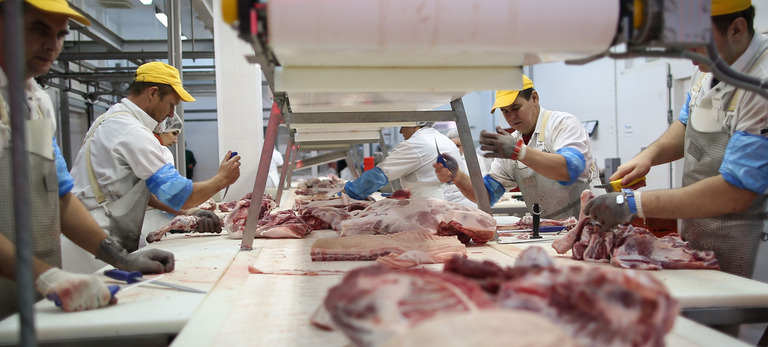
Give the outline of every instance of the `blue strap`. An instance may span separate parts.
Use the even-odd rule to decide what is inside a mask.
[[[345,185],[345,190],[348,195],[354,199],[362,200],[374,192],[386,185],[389,181],[387,177],[381,169],[376,166],[372,169],[364,172],[360,177],[353,181],[348,181]]]
[[[489,175],[485,175],[483,179],[485,187],[488,192],[490,200],[490,205],[493,206],[502,196],[506,191],[505,187],[501,183],[494,179]]]
[[[563,147],[554,152],[563,156],[566,160],[569,176],[569,181],[558,181],[560,184],[565,186],[573,184],[579,177],[586,167],[586,161],[584,155],[578,150],[574,148],[570,147]]]
[[[53,140],[53,147],[55,159],[55,164],[57,173],[58,185],[58,191],[59,197],[63,196],[70,192],[73,188],[74,184],[74,180],[68,170],[66,162],[62,155],[61,151],[54,135]]]
[[[637,212],[636,202],[634,196],[634,192],[630,189],[625,189],[627,188],[623,189],[622,190],[626,196],[628,204],[629,209],[631,214],[636,214]]]
[[[167,205],[175,210],[179,210],[190,196],[193,190],[193,184],[192,180],[182,177],[171,163],[165,165],[145,181],[149,191],[157,197],[159,201]]]
[[[686,126],[689,118],[690,108],[691,94],[689,93],[691,92],[687,93],[686,100],[683,105],[681,109],[679,114],[678,119],[681,122]]]

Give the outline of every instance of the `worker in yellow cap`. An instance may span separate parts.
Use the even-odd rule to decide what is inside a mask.
[[[151,203],[163,204],[173,210],[189,210],[201,218],[198,226],[208,232],[220,231],[221,223],[215,215],[209,211],[193,209],[222,189],[235,182],[239,176],[240,156],[231,157],[227,154],[216,175],[208,180],[194,183],[179,173],[172,163],[167,163],[164,146],[154,136],[153,131],[158,123],[174,116],[175,107],[182,101],[190,102],[196,100],[183,88],[178,69],[161,62],[149,62],[138,67],[128,95],[95,120],[88,132],[73,164],[71,173],[74,178],[73,194],[82,202],[90,214],[110,235],[111,247],[132,252],[138,249],[145,212],[151,198],[156,200]],[[97,259],[75,246],[73,240],[62,237],[62,262],[65,270],[81,273],[90,273],[104,266],[101,257]]]
[[[108,289],[97,276],[76,274],[60,270],[61,255],[60,234],[71,237],[82,251],[96,256],[106,251],[101,246],[109,236],[88,213],[81,203],[72,193],[73,181],[55,138],[56,117],[50,97],[35,83],[33,76],[45,75],[62,50],[65,36],[69,33],[68,21],[72,19],[84,25],[90,25],[89,20],[69,6],[66,0],[26,0],[22,7],[22,24],[25,46],[22,58],[25,99],[26,158],[28,165],[28,176],[26,180],[30,193],[31,234],[33,242],[33,267],[37,299],[54,294],[58,296],[64,311],[76,311],[94,309],[116,302]],[[10,67],[5,49],[0,49],[0,150],[0,277],[0,320],[18,310],[16,285],[15,230],[12,175],[14,166],[11,160],[11,137],[8,99],[10,86],[6,73]],[[117,251],[103,258],[116,267],[127,271],[162,272],[173,270],[174,262],[172,253],[156,249],[132,254]],[[0,47],[5,47],[4,23],[7,17],[0,5]]]
[[[511,128],[507,131],[498,126],[495,132],[482,131],[480,137],[481,150],[488,151],[484,157],[496,158],[484,180],[485,186],[489,193],[491,206],[507,191],[518,186],[530,211],[533,204],[539,204],[542,218],[559,219],[579,216],[581,191],[600,184],[596,162],[592,155],[589,135],[579,120],[570,113],[546,110],[540,105],[539,95],[530,79],[523,74],[523,90],[498,90],[491,113],[498,108]],[[441,182],[453,182],[468,199],[476,201],[469,176],[459,170],[450,170],[438,164],[433,167]]]
[[[606,225],[628,222],[632,216],[674,219],[682,219],[681,236],[696,250],[714,250],[723,271],[741,276],[768,282],[768,176],[768,100],[756,93],[740,89],[718,80],[705,66],[694,67],[687,99],[677,119],[661,137],[631,160],[618,168],[610,180],[621,179],[625,183],[647,174],[652,166],[684,158],[683,187],[676,189],[634,192],[631,201],[636,207],[634,211],[626,210],[628,204],[617,205],[614,195],[602,197],[591,203],[589,214]],[[712,36],[719,55],[732,69],[765,81],[768,77],[768,39],[754,30],[755,9],[749,0],[712,0]],[[697,53],[706,54],[704,47],[694,49]]]

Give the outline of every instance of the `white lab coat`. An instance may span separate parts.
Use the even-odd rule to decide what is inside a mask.
[[[94,172],[100,186],[109,203],[123,197],[137,185],[142,183],[167,164],[166,154],[171,152],[159,142],[152,132],[158,122],[129,100],[124,98],[121,102],[111,107],[105,114],[111,114],[117,112],[128,112],[134,115],[119,115],[105,120],[96,130],[91,141],[91,160]],[[106,227],[104,211],[97,203],[89,181],[85,158],[85,145],[79,151],[72,168],[71,173],[74,178],[74,186],[72,193],[80,200],[94,218],[102,227]],[[68,271],[83,273],[90,273],[105,265],[86,252],[62,235],[62,252],[63,268]]]
[[[408,139],[398,144],[393,150],[377,167],[381,169],[390,181],[400,178],[403,188],[410,189],[413,197],[429,197],[464,203],[469,201],[460,194],[456,196],[453,191],[459,191],[454,185],[441,183],[436,176],[433,165],[437,158],[436,142],[441,152],[456,158],[462,171],[466,172],[466,166],[460,158],[458,147],[447,137],[431,127],[421,127]]]
[[[280,178],[280,174],[277,168],[278,166],[283,165],[284,161],[283,156],[280,152],[273,148],[272,158],[270,164],[268,177],[266,185],[266,188],[277,188],[279,183]]]

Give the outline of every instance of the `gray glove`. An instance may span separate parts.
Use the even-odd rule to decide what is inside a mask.
[[[199,222],[198,222],[196,231],[200,233],[221,233],[222,229],[222,225],[220,220],[214,212],[207,210],[199,209],[192,213],[193,216],[199,217]]]
[[[620,224],[628,223],[636,217],[636,213],[631,213],[629,204],[625,192],[614,192],[601,195],[589,201],[584,208],[586,215],[589,215],[593,220],[601,225],[600,229],[606,231]]]
[[[522,139],[517,139],[497,125],[496,133],[490,132],[483,130],[480,135],[481,150],[490,152],[484,154],[484,157],[494,157],[517,160],[522,160],[525,154],[526,146]]]
[[[175,262],[173,253],[157,249],[147,249],[129,254],[114,240],[110,236],[101,242],[95,258],[101,260],[118,269],[128,271],[139,271],[143,273],[162,273],[174,271]]]

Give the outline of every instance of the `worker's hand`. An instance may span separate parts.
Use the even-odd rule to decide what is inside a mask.
[[[61,308],[68,312],[90,310],[116,303],[117,299],[113,298],[109,290],[97,276],[93,275],[86,275],[69,273],[57,268],[52,268],[41,274],[35,282],[36,289],[44,296],[56,294],[61,302]]]
[[[214,212],[198,208],[187,214],[194,216],[199,217],[196,230],[194,231],[201,233],[221,233],[222,229],[222,225],[220,220]]]
[[[634,158],[626,163],[619,166],[609,179],[609,181],[614,181],[620,179],[622,180],[622,187],[636,179],[647,175],[651,167],[651,162],[638,156]],[[646,186],[646,180],[642,180],[634,185],[626,187],[635,190]]]
[[[147,249],[128,254],[118,242],[110,237],[102,241],[96,254],[96,258],[105,262],[113,266],[118,269],[128,271],[139,271],[143,273],[162,273],[174,271],[175,262],[173,253],[157,249]]]
[[[630,212],[629,204],[625,193],[621,192],[614,192],[601,195],[590,200],[584,208],[585,214],[591,217],[591,219],[601,225],[600,229],[606,231],[620,224],[629,223],[636,215]]]
[[[481,150],[490,152],[484,154],[484,157],[495,157],[516,160],[521,160],[525,157],[526,147],[522,139],[516,139],[498,125],[495,133],[486,131],[485,130],[481,132],[480,137]]]
[[[241,157],[238,155],[233,156],[235,157],[230,158],[232,151],[227,151],[229,152],[225,155],[225,159],[221,162],[217,175],[223,179],[225,184],[224,187],[228,186],[236,182],[240,175],[240,161]]]
[[[432,164],[435,169],[435,173],[439,180],[443,183],[451,183],[455,179],[457,174],[460,172],[459,168],[458,163],[455,158],[447,154],[442,154],[442,156],[446,162],[445,166],[439,163]]]

